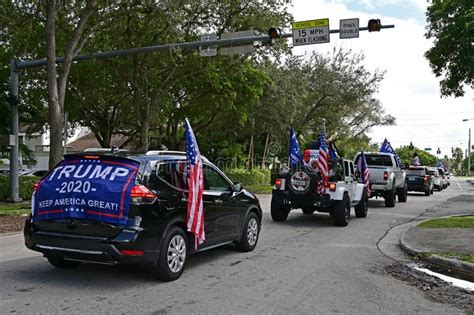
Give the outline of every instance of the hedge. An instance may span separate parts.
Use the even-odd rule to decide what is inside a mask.
[[[254,169],[250,170],[244,169],[226,169],[225,173],[233,182],[237,182],[241,183],[245,186],[250,185],[266,185],[270,184],[270,179],[271,171],[267,169]]]
[[[30,200],[31,198],[34,183],[38,182],[40,178],[33,176],[19,176],[19,196],[24,200]],[[10,195],[10,191],[9,176],[0,176],[0,201],[4,201],[8,200]]]

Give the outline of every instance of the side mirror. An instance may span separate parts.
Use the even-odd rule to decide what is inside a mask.
[[[241,183],[234,183],[234,191],[238,192],[242,191],[243,188]]]

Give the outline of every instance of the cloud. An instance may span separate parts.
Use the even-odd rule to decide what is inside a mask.
[[[395,24],[395,29],[383,29],[379,32],[360,32],[360,39],[340,39],[336,33],[331,36],[331,43],[296,47],[292,50],[297,54],[308,54],[314,50],[323,53],[329,52],[335,47],[342,47],[356,52],[363,51],[366,56],[366,66],[371,70],[380,69],[387,72],[377,95],[387,112],[397,117],[397,127],[375,127],[370,134],[374,141],[379,142],[387,136],[394,146],[407,145],[411,140],[416,147],[441,147],[443,156],[451,146],[467,146],[467,135],[469,126],[474,130],[474,120],[463,123],[462,118],[474,118],[474,92],[469,88],[464,98],[439,98],[439,80],[432,72],[428,62],[424,57],[424,53],[431,47],[432,43],[424,37],[426,25],[424,19],[414,18],[402,18],[397,14],[391,15],[403,10],[408,6],[416,7],[419,12],[424,12],[427,5],[424,0],[397,0],[365,1],[363,6],[353,6],[354,1],[342,0],[325,1],[321,0],[306,1],[295,0],[292,11],[296,21],[324,18],[330,18],[330,29],[339,28],[339,19],[358,17],[363,27],[370,18],[379,17],[384,25]],[[376,11],[385,6],[390,9],[383,11]]]

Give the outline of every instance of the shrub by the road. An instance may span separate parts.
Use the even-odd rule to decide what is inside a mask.
[[[40,178],[33,176],[19,176],[19,196],[24,200],[30,200],[33,189],[34,183],[38,182]],[[10,194],[9,176],[0,176],[0,201],[5,201],[9,198]]]
[[[234,182],[238,182],[243,184],[243,186],[267,185],[270,184],[270,170],[264,169],[253,169],[251,170],[235,168],[233,169],[229,169],[225,170],[225,174]]]

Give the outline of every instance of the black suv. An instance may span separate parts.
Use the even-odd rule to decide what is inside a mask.
[[[71,166],[61,166],[61,163],[41,180],[39,185],[47,186],[48,180],[59,178],[60,182],[55,191],[58,192],[63,189],[65,198],[48,200],[48,196],[35,207],[36,214],[31,215],[26,221],[24,232],[26,247],[43,253],[52,265],[59,268],[76,268],[83,262],[114,264],[141,263],[152,268],[157,278],[166,281],[175,280],[182,274],[189,254],[230,243],[236,244],[236,248],[245,252],[255,249],[258,240],[262,218],[262,212],[258,199],[252,194],[243,189],[240,184],[233,184],[228,177],[207,159],[203,158],[204,178],[203,206],[205,215],[205,228],[206,240],[195,249],[194,234],[187,232],[186,226],[187,204],[186,155],[182,152],[161,151],[149,154],[124,157],[84,154],[65,156],[64,163],[80,161],[84,167],[75,173]],[[71,178],[76,175],[83,178],[87,176],[86,171],[91,170],[89,177],[95,179],[112,179],[112,183],[125,173],[126,164],[133,164],[136,170],[135,181],[121,191],[123,204],[125,193],[129,194],[130,200],[128,212],[121,221],[110,221],[114,215],[94,212],[88,209],[89,206],[106,207],[111,211],[119,207],[98,200],[97,193],[106,189],[96,182],[92,185],[83,183],[79,190],[86,188],[86,194],[74,193],[77,188]],[[53,217],[65,209],[55,209],[53,204],[62,202],[73,206],[66,206],[67,217]],[[94,219],[77,217],[89,211],[93,215],[100,215]],[[123,165],[122,169],[111,172],[112,166]],[[103,164],[103,168],[96,172],[93,167]],[[85,168],[86,164],[96,162],[91,168]],[[42,207],[49,207],[47,211],[41,212]],[[112,165],[108,171],[105,165]]]

